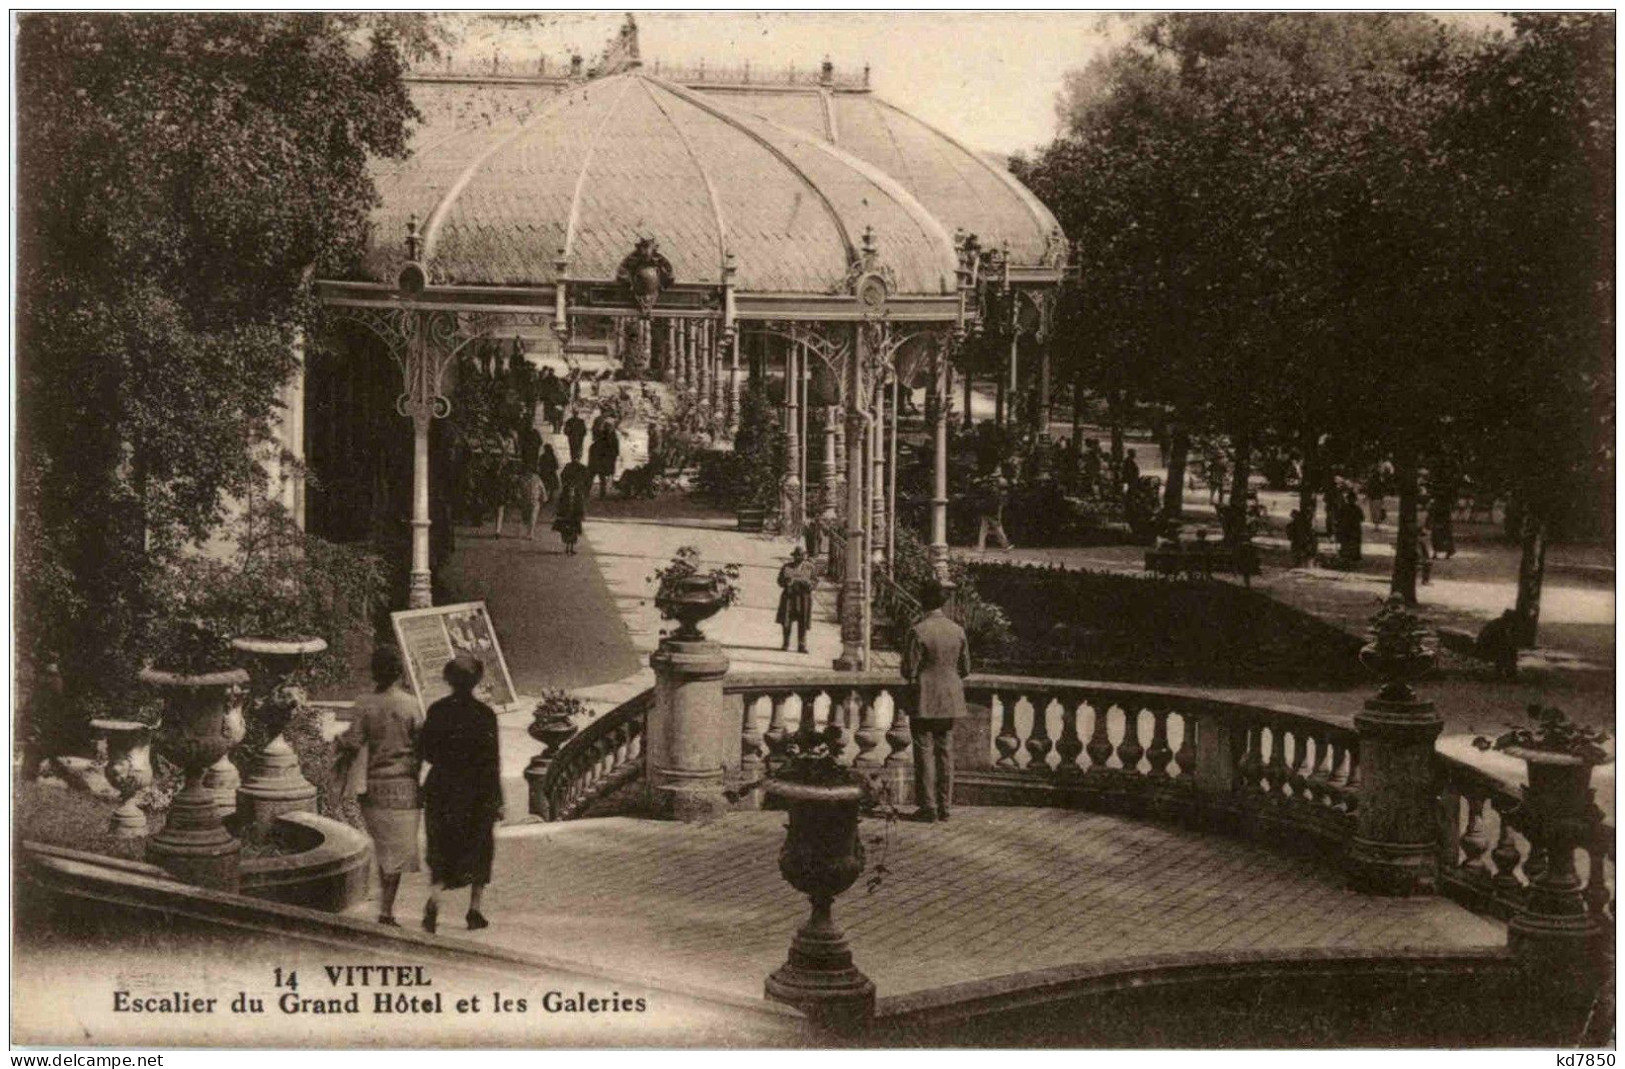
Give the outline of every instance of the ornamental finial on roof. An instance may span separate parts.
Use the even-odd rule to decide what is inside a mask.
[[[820,85],[827,87],[833,85],[833,78],[834,66],[830,57],[826,54],[822,62],[820,77]]]
[[[877,254],[876,240],[872,225],[866,225],[862,238],[862,249],[866,263],[871,262]]]
[[[415,213],[411,213],[407,222],[407,232],[406,245],[408,261],[417,261],[419,257],[420,241],[418,218]]]

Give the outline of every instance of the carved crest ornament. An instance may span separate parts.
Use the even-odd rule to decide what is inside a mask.
[[[659,252],[657,240],[646,237],[638,240],[634,249],[620,264],[617,270],[617,280],[624,284],[643,315],[648,318],[661,292],[674,284],[675,278],[671,263]]]

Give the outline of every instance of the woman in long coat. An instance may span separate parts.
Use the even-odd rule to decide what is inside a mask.
[[[418,739],[424,722],[417,700],[401,684],[404,668],[400,652],[393,646],[379,646],[372,655],[371,672],[376,690],[356,698],[351,727],[334,742],[340,756],[341,770],[355,760],[365,760],[366,786],[360,800],[361,813],[372,840],[381,883],[379,924],[397,926],[393,909],[402,873],[419,871],[418,835],[420,808]]]
[[[807,631],[810,625],[814,576],[811,563],[807,561],[802,547],[796,546],[792,551],[791,560],[782,566],[777,579],[781,592],[776,619],[783,631],[783,649],[789,650],[792,626],[799,626],[798,652],[807,653]]]
[[[472,886],[466,924],[471,931],[489,926],[480,909],[484,888],[490,882],[494,849],[494,826],[503,816],[496,714],[472,695],[485,670],[480,659],[461,651],[446,666],[443,674],[453,693],[430,705],[421,736],[421,759],[431,766],[423,788],[431,886],[423,917],[424,930],[432,933],[436,929],[441,891]]]
[[[585,467],[573,459],[561,473],[559,494],[552,528],[561,535],[567,555],[574,555],[576,542],[581,533],[587,496],[590,489],[591,477]]]

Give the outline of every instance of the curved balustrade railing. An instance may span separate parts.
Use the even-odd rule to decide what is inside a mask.
[[[1265,833],[1294,831],[1339,844],[1352,829],[1359,796],[1358,748],[1354,730],[1292,709],[1228,702],[1190,693],[1117,684],[977,675],[966,680],[971,714],[957,729],[958,791],[965,803],[1074,805],[1197,817],[1236,830]],[[740,697],[743,767],[758,772],[787,737],[802,729],[809,708],[818,728],[833,721],[845,729],[843,761],[858,770],[909,769],[912,759],[907,717],[914,692],[891,673],[831,673],[731,676],[723,692]]]
[[[1362,795],[1359,740],[1354,728],[1292,708],[1226,701],[1198,693],[1123,684],[974,674],[965,682],[970,715],[956,727],[956,799],[962,804],[1049,805],[1131,812],[1257,837],[1340,849],[1354,831]],[[760,780],[793,733],[840,726],[840,761],[889,784],[900,802],[908,787],[913,759],[909,722],[916,691],[892,672],[780,674],[735,674],[724,679],[723,694],[738,705],[742,782]],[[1515,786],[1454,758],[1437,755],[1433,764],[1434,795],[1439,800],[1439,888],[1473,910],[1508,918],[1524,908],[1531,885],[1572,868],[1560,859],[1555,867],[1548,839]],[[601,718],[563,746],[542,776],[543,819],[570,819],[641,773],[644,729],[655,694],[650,689]],[[1611,929],[1614,916],[1614,828],[1597,815],[1573,852],[1583,908]]]
[[[1436,753],[1434,763],[1436,779],[1440,785],[1441,837],[1438,861],[1441,889],[1469,908],[1506,918],[1523,908],[1531,886],[1549,874],[1553,859],[1540,827],[1525,802],[1521,789],[1454,757]],[[1615,828],[1596,812],[1584,844],[1577,850],[1578,874],[1583,881],[1582,896],[1588,913],[1610,929],[1615,919]]]
[[[643,691],[597,719],[565,743],[549,761],[532,793],[531,811],[547,821],[574,819],[594,803],[643,774],[643,745],[648,713],[654,702],[653,688]]]

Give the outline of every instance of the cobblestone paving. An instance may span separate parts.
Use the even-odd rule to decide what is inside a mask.
[[[892,825],[883,886],[867,895],[861,880],[836,903],[835,917],[846,930],[859,966],[875,980],[882,996],[1042,968],[1152,954],[1299,948],[1452,948],[1504,945],[1505,929],[1442,898],[1384,899],[1352,893],[1326,865],[1259,845],[1111,816],[1052,809],[967,808],[946,825]],[[748,813],[703,827],[619,818],[512,829],[498,843],[497,868],[484,909],[494,926],[473,939],[700,989],[759,997],[764,978],[783,961],[791,934],[806,916],[808,903],[782,880],[776,863],[785,819],[782,813]],[[403,888],[398,914],[406,924],[421,911],[424,884],[415,876]],[[460,893],[442,908],[442,933],[463,937]],[[884,824],[864,821],[871,873],[881,855]]]

